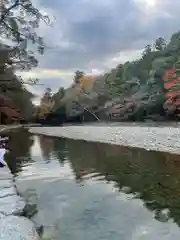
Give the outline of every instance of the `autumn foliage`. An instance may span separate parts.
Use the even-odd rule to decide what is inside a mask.
[[[171,114],[176,112],[179,116],[179,112],[176,111],[180,111],[180,76],[178,73],[178,69],[174,67],[165,72],[163,79],[164,79],[165,98],[165,102],[164,107],[165,108],[167,112],[171,113]]]
[[[80,78],[79,83],[80,87],[85,91],[88,91],[92,89],[90,88],[92,88],[95,81],[96,81],[96,77],[92,76],[82,76],[84,77]]]
[[[75,80],[77,81],[73,83],[72,88],[77,88],[82,91],[87,92],[89,92],[92,88],[94,84],[95,80],[96,82],[97,77],[88,75],[84,75],[77,80],[79,81]]]
[[[3,94],[0,94],[0,119],[3,119],[2,123],[11,123],[13,121],[22,120],[22,116],[19,109],[15,105],[11,99]]]

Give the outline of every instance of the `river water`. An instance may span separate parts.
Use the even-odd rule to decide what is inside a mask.
[[[29,202],[37,205],[37,210],[36,214],[32,216],[32,220],[36,223],[44,225],[44,230],[43,239],[54,240],[97,240],[101,239],[106,240],[137,240],[141,239],[152,240],[160,239],[171,240],[180,238],[180,156],[157,152],[153,152],[137,149],[133,149],[110,145],[97,143],[90,143],[82,141],[77,141],[41,136],[34,136],[25,131],[15,131],[11,133],[10,148],[10,152],[6,155],[6,159],[15,177],[19,191]]]

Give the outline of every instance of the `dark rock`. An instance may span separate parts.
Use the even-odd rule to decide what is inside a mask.
[[[24,208],[23,212],[23,216],[27,216],[25,217],[30,218],[32,217],[38,212],[37,208],[37,204],[26,204],[26,206]]]
[[[42,236],[44,232],[44,226],[42,225],[35,225],[36,230],[39,236],[42,237]]]

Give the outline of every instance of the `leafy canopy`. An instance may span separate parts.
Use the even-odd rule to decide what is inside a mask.
[[[42,37],[37,34],[37,30],[41,21],[43,21],[50,26],[50,20],[48,16],[41,13],[33,4],[31,0],[1,0],[0,10],[1,14],[0,19],[0,29],[1,39],[6,41],[6,54],[9,54],[8,64],[15,66],[19,70],[28,70],[32,68],[37,66],[38,62],[35,56],[37,53],[42,54],[44,53],[45,45]]]

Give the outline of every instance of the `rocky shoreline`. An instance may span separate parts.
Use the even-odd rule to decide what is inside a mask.
[[[35,226],[32,221],[25,217],[25,213],[26,203],[23,198],[19,195],[14,182],[13,180],[13,176],[10,171],[8,167],[3,167],[5,168],[0,168],[0,239],[3,240],[18,240],[22,239],[27,240],[36,240],[40,239],[35,227]]]
[[[78,140],[83,140],[87,141],[100,142],[125,146],[131,147],[142,148],[150,151],[150,150],[166,152],[177,154],[180,154],[180,127],[159,127],[137,126],[96,126],[94,125],[90,126],[86,125],[86,126],[49,127],[34,127],[29,129],[30,132],[36,134],[41,134],[49,136],[68,138]]]
[[[23,198],[19,195],[18,190],[14,181],[14,178],[9,168],[7,167],[2,167],[4,168],[0,168],[0,240],[22,240],[20,239],[29,240],[39,240],[40,236],[38,235],[37,230],[34,224],[31,220],[26,217],[27,213],[26,215],[27,204]],[[1,127],[0,132],[8,131],[12,129],[11,127]]]

